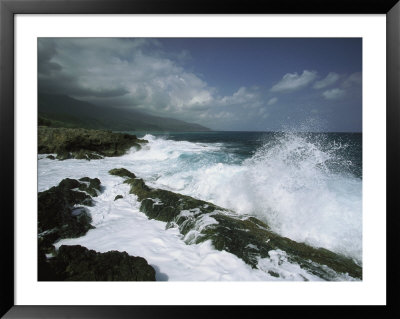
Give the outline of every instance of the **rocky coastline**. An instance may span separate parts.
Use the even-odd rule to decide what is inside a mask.
[[[148,218],[164,222],[166,229],[174,227],[178,229],[185,243],[189,245],[210,240],[215,249],[228,252],[235,255],[253,268],[258,268],[261,259],[271,257],[271,253],[277,254],[286,261],[297,264],[306,271],[325,280],[335,280],[338,274],[362,280],[362,267],[352,259],[322,248],[316,248],[279,235],[272,231],[266,223],[253,216],[240,215],[232,211],[205,201],[166,190],[148,187],[144,180],[125,168],[116,168],[109,171],[110,175],[119,176],[130,188],[130,193],[135,195],[140,203],[140,209]],[[93,198],[102,193],[101,181],[97,178],[83,177],[79,179],[64,178],[58,185],[38,194],[38,280],[87,281],[121,280],[125,281],[138,280],[142,281],[155,280],[155,271],[144,258],[131,256],[124,252],[112,251],[104,253],[99,253],[81,246],[61,246],[57,251],[53,244],[63,238],[74,238],[83,236],[94,227],[87,207],[93,205]],[[111,156],[121,156],[134,146],[138,151],[147,141],[138,139],[133,135],[94,130],[39,127],[38,150],[39,154],[56,154],[52,158],[61,160],[71,158],[91,160]],[[280,277],[277,273],[270,272],[271,276]],[[116,195],[114,201],[124,197]]]
[[[134,147],[139,151],[143,144],[147,144],[146,140],[139,139],[134,135],[122,133],[117,133],[110,131],[96,130],[92,130],[80,128],[56,128],[44,126],[38,126],[38,154],[55,154],[57,156],[50,155],[48,158],[62,160],[73,158],[90,160],[123,155],[131,148]]]
[[[271,231],[268,225],[255,217],[239,215],[232,211],[204,201],[162,189],[155,189],[148,187],[142,179],[136,178],[135,174],[125,169],[111,169],[110,174],[124,178],[126,183],[130,186],[130,193],[135,194],[141,203],[140,210],[150,218],[166,222],[166,228],[177,227],[183,236],[184,241],[188,244],[195,244],[210,240],[217,250],[224,250],[237,256],[252,267],[257,269],[259,258],[269,258],[271,250],[281,252],[282,256],[290,262],[298,263],[301,268],[326,280],[333,280],[337,273],[350,276],[357,279],[362,279],[362,268],[351,259],[322,248],[315,248],[305,244],[296,242],[288,238],[283,237]]]
[[[124,252],[112,251],[104,253],[99,253],[81,246],[61,246],[57,251],[53,244],[62,238],[73,238],[84,236],[89,230],[95,228],[91,224],[92,219],[86,207],[93,205],[92,197],[96,197],[101,191],[101,183],[99,179],[84,177],[78,180],[67,178],[61,181],[59,185],[38,193],[38,281],[45,281],[155,281],[155,271],[144,258],[131,256]]]

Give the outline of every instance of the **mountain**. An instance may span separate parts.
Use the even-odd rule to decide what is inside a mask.
[[[209,129],[198,124],[185,122],[180,120],[169,118],[149,115],[138,111],[99,106],[91,103],[75,99],[65,95],[61,95],[38,93],[38,102],[39,124],[50,125],[56,127],[78,127],[90,129],[98,129],[120,131],[209,131]]]

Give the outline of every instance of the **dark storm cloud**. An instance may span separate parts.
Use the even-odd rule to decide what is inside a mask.
[[[115,87],[111,84],[107,86],[99,87],[86,84],[87,78],[82,81],[82,75],[79,68],[84,67],[85,63],[81,55],[79,46],[71,44],[70,50],[65,50],[68,55],[65,59],[60,59],[61,55],[60,50],[64,50],[63,46],[59,44],[59,40],[48,38],[41,38],[38,42],[38,81],[39,91],[49,93],[58,93],[70,95],[76,97],[102,97],[106,98],[122,96],[130,92],[123,87]],[[77,69],[77,65],[82,65]]]
[[[65,76],[59,75],[56,82],[53,77],[39,77],[39,91],[45,93],[62,94],[66,94],[75,97],[83,98],[86,97],[91,97],[106,98],[122,96],[130,92],[123,88],[100,88],[96,89],[92,88],[86,88],[82,86],[77,85],[76,79],[72,76]]]
[[[159,42],[151,39],[136,39],[96,38],[90,39],[58,38],[40,38],[39,43],[39,90],[48,93],[62,93],[78,98],[87,98],[102,104],[108,103],[114,106],[133,107],[162,115],[176,114],[183,118],[189,118],[200,111],[203,118],[207,115],[210,108],[242,105],[246,107],[257,105],[260,96],[254,89],[242,87],[228,96],[218,96],[216,89],[208,85],[205,81],[195,74],[187,71],[181,66],[180,62],[187,62],[190,57],[188,50],[183,50],[177,53],[163,52]],[[105,101],[100,98],[116,98],[112,101],[109,99]]]
[[[354,108],[361,117],[361,72],[340,73],[324,64],[310,66],[313,60],[296,67],[281,66],[274,62],[281,54],[254,61],[253,54],[261,53],[243,45],[235,47],[237,51],[231,50],[223,38],[208,48],[206,39],[201,40],[203,45],[192,51],[186,44],[197,43],[193,38],[189,41],[179,40],[180,45],[176,49],[170,39],[124,38],[38,38],[38,87],[40,92],[63,94],[104,106],[136,109],[155,115],[171,117],[201,124],[216,129],[276,130],[283,126],[285,119],[294,118],[300,122],[308,117],[318,113],[322,117],[342,109]],[[240,66],[241,72],[238,77],[229,77],[230,71]],[[301,56],[296,55],[288,61],[293,65]],[[315,50],[309,52],[310,57],[318,56]],[[268,42],[268,39],[260,39],[257,45]],[[247,49],[248,56],[242,54],[241,49]],[[293,45],[289,38],[287,46]],[[227,90],[227,83],[237,83],[230,85]],[[285,50],[288,55],[293,50]],[[272,52],[270,46],[266,53]],[[220,73],[227,76],[219,78]],[[261,69],[260,62],[265,64]],[[218,43],[219,51],[215,47]],[[333,56],[330,62],[335,61]],[[199,50],[201,59],[197,54]]]
[[[63,68],[58,63],[52,62],[51,61],[51,60],[57,53],[54,42],[48,41],[42,41],[38,40],[38,70],[39,74],[48,75],[53,71],[59,71]]]

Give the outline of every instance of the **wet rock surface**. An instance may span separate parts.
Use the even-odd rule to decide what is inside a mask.
[[[88,211],[84,206],[90,206],[93,204],[92,197],[97,196],[100,191],[100,180],[96,178],[92,179],[87,176],[78,180],[67,178],[62,180],[59,184],[43,192],[38,192],[38,231],[39,247],[46,249],[50,248],[53,242],[62,238],[69,238],[84,236],[88,230],[94,228],[91,224],[92,219]]]
[[[56,159],[63,160],[72,158],[89,160],[96,159],[100,159],[106,156],[119,156],[124,155],[132,146],[139,150],[143,144],[147,143],[147,141],[139,139],[134,135],[119,133],[114,133],[110,131],[93,130],[78,128],[57,128],[38,126],[38,154],[57,154]]]
[[[155,281],[155,270],[147,262],[144,258],[131,256],[124,252],[112,251],[101,253],[91,250],[79,245],[70,246],[62,245],[55,256],[49,259],[44,255],[39,256],[39,280],[46,281]]]
[[[101,191],[101,181],[97,178],[82,177],[78,180],[67,178],[62,180],[58,185],[38,194],[38,281],[155,281],[155,271],[144,258],[131,256],[124,252],[112,251],[104,253],[99,253],[81,246],[68,246],[62,245],[57,252],[53,244],[63,238],[71,238],[83,236],[89,230],[94,228],[91,224],[92,219],[86,207],[93,205],[92,197],[98,196]]]
[[[123,181],[130,185],[130,193],[135,194],[141,203],[140,210],[150,218],[166,222],[168,227],[178,227],[187,244],[201,243],[209,239],[217,250],[225,250],[237,256],[256,269],[260,258],[268,258],[271,251],[282,251],[289,262],[297,263],[305,270],[326,280],[332,280],[338,275],[335,273],[347,274],[354,278],[362,279],[362,268],[351,259],[322,248],[316,248],[281,236],[271,231],[267,224],[252,216],[238,215],[234,212],[204,201],[162,189],[149,188],[141,178],[127,178]],[[120,177],[127,177],[126,173]]]
[[[123,177],[132,178],[136,178],[135,174],[124,168],[117,168],[109,171],[109,174],[116,176]]]

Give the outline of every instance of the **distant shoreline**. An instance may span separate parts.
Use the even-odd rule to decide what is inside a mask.
[[[156,134],[171,133],[176,134],[199,133],[207,133],[205,134],[212,133],[278,133],[285,134],[289,133],[298,134],[362,134],[362,132],[351,132],[321,131],[299,131],[295,132],[281,131],[243,131],[239,130],[233,131],[218,130],[200,131],[162,131],[140,130],[123,130],[121,131],[113,130],[113,132],[118,133],[125,133],[132,134],[130,133],[150,134],[154,133]]]

